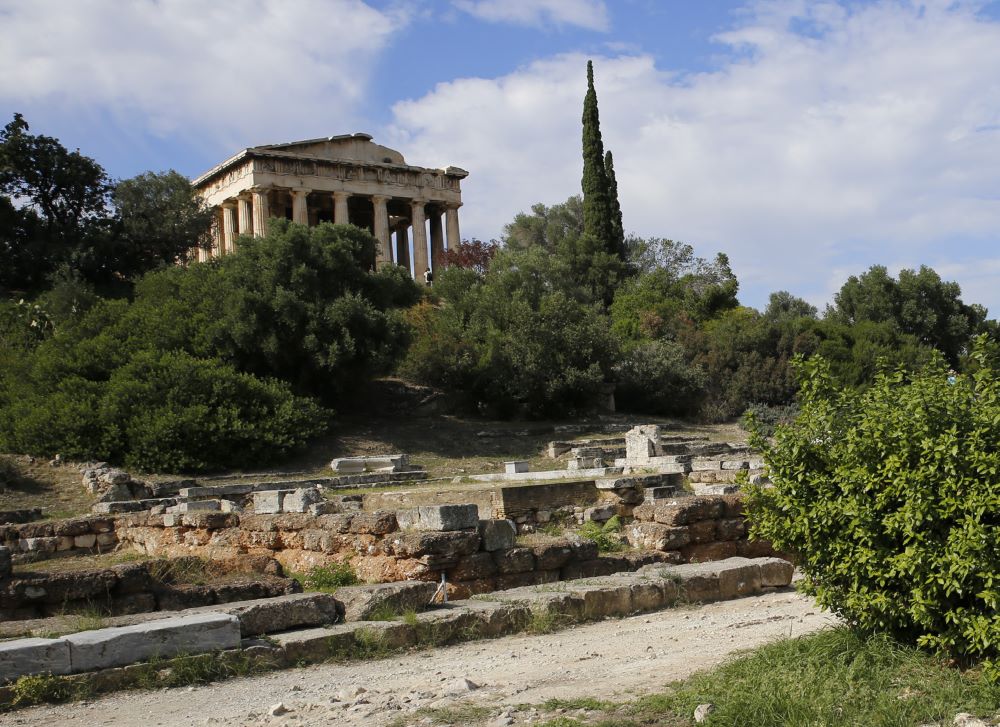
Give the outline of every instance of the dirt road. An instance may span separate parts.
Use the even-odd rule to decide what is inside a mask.
[[[421,707],[452,707],[472,703],[492,709],[486,720],[495,726],[530,720],[531,711],[503,712],[507,705],[539,703],[550,698],[620,698],[657,691],[667,683],[718,663],[737,650],[750,648],[782,637],[802,635],[833,623],[833,618],[818,611],[809,600],[790,591],[695,607],[674,609],[628,618],[594,623],[546,635],[522,635],[400,655],[376,661],[307,667],[193,688],[115,694],[91,702],[31,709],[0,716],[1,725],[89,726],[96,724],[126,727],[187,727],[191,725],[386,725],[401,718],[404,723],[431,724],[425,713],[414,714]],[[271,707],[281,702],[290,711],[280,716],[271,715]]]

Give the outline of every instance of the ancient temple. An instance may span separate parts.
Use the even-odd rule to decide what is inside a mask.
[[[213,247],[198,253],[201,260],[235,251],[238,234],[264,235],[268,217],[281,217],[312,226],[323,221],[352,224],[369,229],[378,241],[376,265],[399,264],[410,268],[410,242],[412,238],[412,271],[419,281],[426,269],[442,266],[446,231],[448,248],[456,246],[460,240],[458,209],[462,205],[460,183],[469,173],[457,167],[432,169],[407,165],[399,152],[374,143],[369,134],[359,133],[247,148],[192,181],[194,188],[217,212]]]

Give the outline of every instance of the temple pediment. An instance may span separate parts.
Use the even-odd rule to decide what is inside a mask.
[[[370,135],[362,133],[343,135],[271,145],[264,145],[251,148],[251,152],[269,152],[292,156],[364,163],[406,165],[405,160],[400,152],[373,142]]]

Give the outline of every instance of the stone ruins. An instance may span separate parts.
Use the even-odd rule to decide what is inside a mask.
[[[264,235],[268,217],[286,218],[310,226],[323,222],[350,223],[369,230],[379,241],[374,264],[378,267],[395,263],[411,269],[410,240],[412,236],[412,274],[421,282],[425,269],[442,266],[446,232],[449,249],[460,243],[458,208],[462,205],[460,183],[469,173],[457,167],[432,169],[407,165],[400,152],[374,143],[369,134],[357,133],[330,137],[246,148],[192,181],[194,188],[217,213],[212,250],[198,250],[199,260],[234,252],[238,234]]]
[[[182,480],[149,484],[100,462],[85,469],[82,484],[99,497],[90,516],[38,522],[38,511],[6,512],[0,528],[0,699],[13,688],[1,683],[38,673],[78,675],[97,690],[126,686],[144,672],[129,666],[144,659],[166,659],[204,652],[220,660],[252,658],[273,668],[337,656],[364,657],[375,639],[382,649],[522,632],[539,613],[575,621],[654,610],[678,603],[740,597],[789,584],[793,566],[775,555],[769,543],[749,540],[741,496],[733,484],[739,471],[760,478],[761,462],[745,445],[666,435],[656,426],[613,427],[606,438],[552,440],[544,452],[565,468],[532,472],[527,461],[503,462],[503,472],[433,480],[404,453],[334,458],[330,476],[296,479],[292,472],[268,481]],[[118,549],[145,559],[83,570],[33,570],[14,566]],[[331,593],[301,593],[301,583],[286,574],[347,565],[365,584],[338,587]],[[602,526],[617,517],[621,549],[607,552],[572,528]],[[106,615],[106,627],[76,633],[66,619],[96,610]],[[176,577],[188,568],[208,568],[223,578],[193,582]],[[62,636],[1,640],[26,633]]]

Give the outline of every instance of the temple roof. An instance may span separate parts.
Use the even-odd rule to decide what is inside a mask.
[[[382,164],[402,166],[408,166],[400,152],[378,144],[373,143],[371,135],[364,133],[355,133],[283,143],[263,145],[247,148],[193,180],[192,184],[196,187],[207,181],[212,177],[247,157],[266,156],[294,157],[314,160],[343,161],[367,164]],[[463,178],[469,174],[465,170],[451,166],[436,171],[442,171],[446,174]]]

